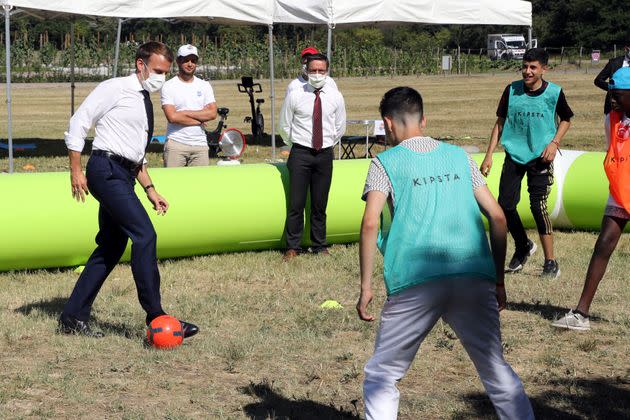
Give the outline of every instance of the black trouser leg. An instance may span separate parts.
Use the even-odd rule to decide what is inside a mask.
[[[516,252],[523,252],[527,250],[528,240],[527,235],[517,210],[517,206],[520,200],[521,187],[521,183],[526,171],[526,166],[518,164],[512,160],[510,156],[506,153],[499,186],[499,196],[498,201],[505,214],[507,222],[508,229],[515,243]]]
[[[326,210],[332,177],[334,153],[332,149],[328,149],[317,154],[314,158],[310,187],[311,195],[311,226],[310,235],[312,243],[313,251],[317,252],[327,247],[326,234]]]
[[[140,304],[147,314],[147,321],[164,313],[161,306],[160,288],[160,278],[157,265],[156,246],[156,234],[148,215],[134,191],[134,175],[121,166],[105,157],[92,156],[88,162],[87,171],[88,187],[100,204],[105,217],[99,218],[102,223],[97,239],[98,247],[93,258],[89,260],[66,306],[64,313],[75,316],[89,314],[92,303],[102,284],[124,250],[122,237],[130,238],[132,242],[131,266],[138,293]],[[79,307],[79,311],[69,312]]]
[[[304,210],[309,186],[311,182],[312,171],[311,166],[312,157],[310,151],[306,149],[293,146],[291,150],[287,163],[287,167],[289,172],[289,206],[286,224],[286,237],[287,249],[299,250],[300,248],[304,225]]]
[[[528,191],[530,199],[530,208],[538,230],[539,234],[546,235],[552,234],[553,230],[551,221],[548,214],[547,201],[549,193],[554,181],[553,174],[553,162],[546,163],[541,161],[541,159],[537,159],[527,165],[527,175]]]
[[[99,231],[96,237],[97,247],[91,255],[86,264],[83,271],[79,277],[71,295],[64,307],[63,314],[84,321],[88,321],[93,303],[106,278],[119,261],[127,245],[128,238],[113,221],[107,211],[100,205],[99,212]]]

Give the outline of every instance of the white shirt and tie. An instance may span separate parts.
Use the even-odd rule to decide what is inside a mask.
[[[70,121],[68,130],[65,134],[65,142],[69,150],[81,152],[84,147],[85,139],[90,128],[95,125],[95,135],[92,149],[107,151],[125,158],[133,162],[146,163],[144,159],[147,143],[148,121],[142,92],[143,88],[135,73],[129,76],[110,79],[101,83],[88,95]]]
[[[313,128],[313,114],[315,98],[315,89],[308,83],[299,88],[290,91],[283,103],[279,119],[279,132],[286,144],[298,144],[302,146],[312,148]],[[340,140],[346,129],[346,113],[344,99],[340,92],[328,83],[329,79],[320,91],[320,96],[322,108],[322,121],[323,141],[322,148],[332,147]]]

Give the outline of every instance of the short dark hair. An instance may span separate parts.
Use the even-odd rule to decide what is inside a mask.
[[[548,65],[549,56],[548,52],[543,48],[531,48],[526,51],[523,57],[523,62],[532,62],[536,61],[543,65]]]
[[[141,45],[137,50],[135,60],[142,59],[145,63],[148,62],[149,58],[152,54],[163,55],[171,64],[174,60],[174,55],[171,49],[166,45],[160,42],[156,41],[150,41]]]
[[[423,102],[421,94],[416,90],[410,87],[396,87],[386,92],[380,102],[379,109],[382,117],[389,117],[400,122],[404,123],[406,119],[403,117],[407,115],[419,114],[419,118],[418,122],[422,122],[423,112]]]
[[[306,58],[306,62],[307,70],[310,63],[310,62],[315,61],[325,61],[326,63],[326,67],[328,70],[329,66],[329,62],[328,58],[325,54],[321,53],[316,53],[318,54],[312,54],[307,56]]]

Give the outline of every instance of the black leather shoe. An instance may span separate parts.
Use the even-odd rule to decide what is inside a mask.
[[[184,334],[184,338],[188,338],[191,337],[195,335],[199,332],[199,328],[195,325],[184,321],[179,320],[182,326],[182,329]]]
[[[105,335],[101,332],[92,330],[87,322],[79,320],[71,316],[61,315],[59,319],[59,323],[58,330],[60,333],[67,334],[81,335],[83,336],[95,338],[101,338]]]

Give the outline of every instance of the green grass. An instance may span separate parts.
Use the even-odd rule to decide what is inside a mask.
[[[96,301],[93,314],[94,324],[108,335],[102,340],[55,335],[56,319],[78,275],[71,270],[0,273],[1,326],[0,331],[0,411],[11,417],[235,418],[338,418],[362,411],[361,389],[362,369],[371,353],[377,324],[360,322],[353,308],[358,295],[358,246],[333,246],[331,257],[304,255],[288,264],[281,262],[281,254],[273,251],[216,255],[161,262],[163,302],[167,311],[183,319],[198,323],[202,332],[174,351],[156,351],[143,346],[144,316],[138,304],[129,265],[121,264],[113,271]],[[509,307],[502,314],[505,355],[523,380],[539,418],[619,418],[630,413],[628,358],[628,303],[630,294],[625,275],[627,243],[623,238],[593,304],[593,330],[587,334],[553,330],[549,322],[576,302],[595,237],[592,233],[559,232],[556,243],[563,274],[557,281],[540,280],[541,256],[534,256],[522,273],[507,277]],[[448,326],[439,322],[428,337],[409,373],[401,383],[401,418],[493,418],[493,412],[463,348]],[[377,296],[371,310],[377,313],[385,296],[379,273],[375,278]],[[322,310],[319,305],[329,298],[341,302],[343,309]],[[379,257],[376,272],[383,267]]]
[[[361,372],[372,351],[377,324],[360,322],[354,309],[359,289],[358,246],[333,246],[331,257],[304,255],[286,265],[276,251],[214,255],[160,262],[163,303],[168,313],[198,324],[202,332],[174,351],[157,351],[143,346],[145,327],[129,265],[121,264],[111,274],[94,304],[93,322],[108,335],[102,340],[56,335],[56,320],[78,276],[71,270],[43,270],[0,273],[0,418],[228,418],[304,418],[311,419],[350,418],[362,412]],[[576,304],[596,236],[593,232],[557,232],[556,249],[563,275],[557,280],[540,280],[542,255],[534,255],[522,273],[506,278],[509,306],[501,315],[503,343],[507,359],[521,377],[539,418],[628,418],[630,414],[630,374],[628,362],[630,318],[627,269],[630,258],[630,242],[623,236],[594,301],[591,333],[556,331],[550,325],[551,320]],[[339,83],[348,100],[349,119],[375,118],[378,100],[387,87],[409,83],[425,93],[429,134],[451,137],[461,144],[484,144],[493,124],[495,107],[503,87],[515,74],[475,77],[383,79],[342,79]],[[492,408],[461,345],[448,326],[439,322],[426,340],[407,376],[401,382],[400,419],[434,418],[447,419],[495,418]],[[61,138],[67,122],[66,87],[37,88],[24,84],[15,100],[16,138]],[[604,96],[591,85],[592,75],[557,73],[548,77],[564,86],[577,117],[565,143],[591,150],[602,144],[600,107]],[[67,171],[67,158],[61,157],[17,158],[16,170],[31,162],[37,171]],[[378,257],[376,267],[374,313],[378,313],[383,302],[382,259]],[[268,147],[249,147],[245,162],[268,159]],[[236,103],[245,101],[230,94],[231,84],[218,82],[217,97]],[[342,303],[343,309],[323,310],[318,305],[330,298]],[[150,164],[160,166],[160,153],[151,153]]]

